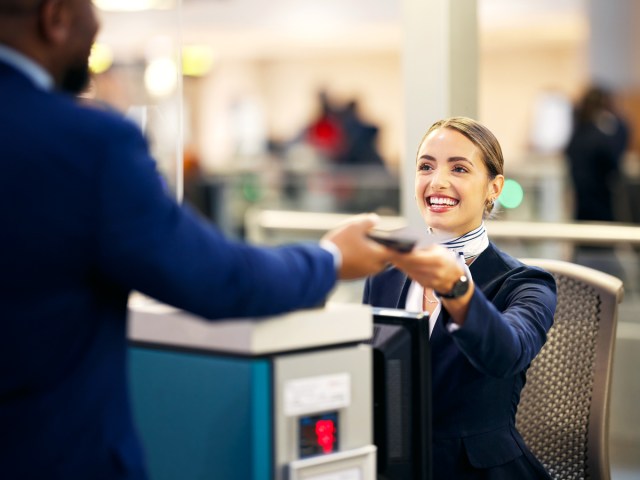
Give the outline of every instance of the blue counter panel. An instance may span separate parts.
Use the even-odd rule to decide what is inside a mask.
[[[268,359],[247,359],[195,353],[134,347],[130,349],[130,379],[134,414],[146,452],[151,480],[267,480],[272,478],[273,458],[271,363]]]

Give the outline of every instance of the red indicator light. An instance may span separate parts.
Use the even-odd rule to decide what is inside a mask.
[[[337,412],[328,412],[316,415],[301,417],[299,420],[299,454],[300,458],[306,458],[318,455],[330,454],[339,450],[339,424]]]
[[[322,447],[323,453],[331,453],[334,448],[336,440],[335,435],[335,426],[333,420],[317,420],[315,427],[315,431],[318,445]]]

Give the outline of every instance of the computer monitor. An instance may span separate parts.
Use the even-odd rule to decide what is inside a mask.
[[[431,405],[429,335],[428,315],[392,309],[374,308],[374,334],[368,342],[373,348],[373,420],[374,442],[377,447],[377,480],[431,480]]]

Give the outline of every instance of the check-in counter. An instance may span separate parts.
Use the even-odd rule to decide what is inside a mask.
[[[372,355],[370,346],[361,342],[371,338],[373,327],[370,307],[357,304],[330,304],[323,308],[296,312],[276,317],[228,320],[211,322],[151,300],[138,298],[130,303],[130,379],[135,418],[145,447],[152,480],[205,479],[244,480],[334,480],[375,479],[376,449],[372,442]]]

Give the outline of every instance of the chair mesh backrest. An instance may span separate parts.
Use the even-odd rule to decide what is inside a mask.
[[[587,479],[587,452],[588,426],[595,372],[596,343],[600,325],[600,297],[593,287],[566,276],[556,274],[558,300],[554,323],[542,350],[532,363],[527,373],[527,382],[523,391],[517,415],[517,427],[529,447],[554,479]]]

